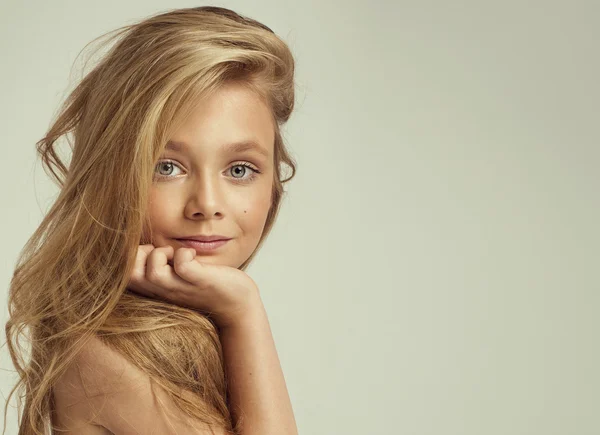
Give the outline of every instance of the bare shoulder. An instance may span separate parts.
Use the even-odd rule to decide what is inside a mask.
[[[212,427],[212,433],[209,426],[199,421],[192,420],[186,416],[182,415],[165,391],[151,382],[150,377],[130,362],[122,355],[105,344],[98,338],[93,338],[84,347],[55,388],[55,398],[57,413],[78,419],[89,421],[117,435],[134,433],[147,434],[227,434],[224,429]]]
[[[102,426],[100,422],[102,413],[99,405],[113,392],[118,391],[122,386],[118,381],[124,381],[131,385],[143,381],[143,376],[131,366],[125,358],[105,345],[98,338],[92,338],[84,347],[73,362],[56,382],[53,387],[53,394],[54,406],[52,419],[54,424],[66,434],[83,434],[90,435],[112,434],[109,430]]]
[[[98,337],[92,337],[85,345],[72,366],[73,375],[77,375],[80,380],[80,388],[87,397],[91,397],[115,394],[130,388],[142,388],[149,380],[148,376],[137,367],[129,362],[123,355],[105,344]]]

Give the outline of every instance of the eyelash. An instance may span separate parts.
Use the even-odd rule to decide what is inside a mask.
[[[247,168],[253,171],[251,175],[248,178],[244,179],[232,177],[236,183],[248,183],[253,181],[261,172],[248,162],[237,162],[231,166],[228,170],[234,167],[238,166],[242,166]],[[178,168],[182,169],[180,165],[172,160],[167,159],[161,160],[155,165],[157,169],[161,164],[168,163],[178,167]],[[173,178],[173,177],[166,175],[155,174],[155,179],[162,179]]]

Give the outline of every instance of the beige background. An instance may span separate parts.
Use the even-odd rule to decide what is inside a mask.
[[[600,326],[599,231],[600,97],[600,3],[592,1],[403,2],[255,0],[216,3],[263,21],[289,43],[297,59],[298,103],[285,135],[299,166],[272,236],[249,271],[259,284],[268,311],[301,434],[506,435],[600,434]],[[78,77],[68,78],[78,50],[101,33],[167,9],[202,5],[191,1],[1,1],[0,142],[2,163],[0,296],[3,301],[18,253],[58,192],[36,161],[34,142],[42,138],[56,109]],[[15,380],[5,345],[0,351],[0,390],[5,397]],[[15,414],[11,409],[7,434],[17,434]],[[6,323],[7,309],[3,302],[1,323]]]

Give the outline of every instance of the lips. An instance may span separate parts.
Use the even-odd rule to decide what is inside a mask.
[[[223,240],[230,240],[231,238],[225,236],[219,235],[197,235],[195,236],[188,236],[180,238],[177,239],[180,240],[193,240],[201,242],[209,242]]]
[[[216,250],[226,244],[231,239],[223,239],[219,240],[207,241],[207,242],[189,239],[176,239],[186,247],[194,248],[198,255],[211,252]]]

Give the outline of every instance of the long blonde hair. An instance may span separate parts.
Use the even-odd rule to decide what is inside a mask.
[[[289,119],[294,107],[294,60],[288,45],[266,26],[223,7],[200,7],[168,11],[114,31],[115,44],[69,95],[50,129],[36,145],[45,169],[60,187],[59,196],[21,252],[9,288],[9,320],[5,326],[8,348],[20,380],[10,392],[5,406],[4,433],[6,429],[6,411],[11,397],[19,389],[19,435],[51,434],[52,387],[90,338],[97,337],[148,374],[151,380],[165,389],[181,410],[209,424],[234,430],[227,404],[227,383],[218,331],[211,318],[197,311],[133,294],[126,289],[143,231],[150,223],[147,216],[147,200],[156,163],[170,137],[193,105],[232,80],[253,89],[271,107],[275,131],[273,196],[264,231],[255,251],[239,268],[245,270],[267,237],[277,216],[284,192],[283,184],[295,177],[295,162],[286,149],[279,127]],[[65,135],[73,153],[68,170],[54,144]],[[291,176],[282,180],[282,163],[291,168]],[[30,342],[31,352],[27,356],[20,337]]]

